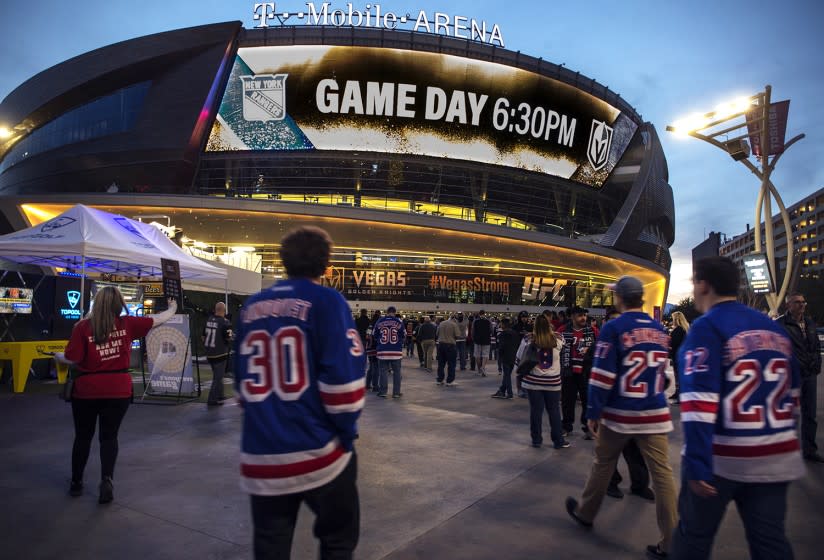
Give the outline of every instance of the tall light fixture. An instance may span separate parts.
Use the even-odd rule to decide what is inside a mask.
[[[771,86],[767,85],[764,91],[749,97],[743,97],[720,105],[713,111],[707,113],[692,115],[666,127],[667,131],[677,134],[691,136],[707,142],[723,150],[750,170],[761,182],[755,210],[754,253],[762,253],[761,225],[762,211],[765,217],[766,252],[771,274],[775,275],[777,271],[775,264],[775,243],[772,218],[772,197],[776,201],[784,226],[787,244],[787,259],[784,275],[778,290],[777,277],[771,292],[765,295],[772,316],[777,316],[779,306],[789,286],[792,272],[793,250],[792,229],[789,216],[779,194],[770,177],[781,155],[794,143],[804,138],[804,133],[784,142],[789,101],[771,103]],[[750,160],[751,152],[748,140],[754,144],[753,152],[760,164],[760,168]]]

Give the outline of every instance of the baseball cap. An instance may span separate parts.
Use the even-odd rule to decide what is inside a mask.
[[[396,308],[393,306],[389,306],[386,311],[388,312],[386,313],[394,313],[396,312]]]
[[[588,310],[578,305],[574,305],[570,310],[570,314],[572,315],[587,314]]]
[[[618,281],[613,284],[609,285],[609,288],[614,291],[617,295],[623,299],[636,296],[643,296],[644,292],[643,284],[636,278],[632,276],[622,276]]]

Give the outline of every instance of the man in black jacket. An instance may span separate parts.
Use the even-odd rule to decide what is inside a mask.
[[[812,318],[804,315],[806,305],[805,296],[797,292],[786,296],[787,312],[776,320],[785,328],[793,342],[794,355],[799,363],[802,380],[800,396],[801,414],[801,434],[802,452],[805,459],[813,462],[824,463],[824,457],[819,454],[816,439],[817,424],[816,420],[817,382],[817,377],[821,370],[821,350],[816,331],[816,326]]]
[[[509,317],[504,317],[501,322],[502,330],[498,337],[499,358],[502,366],[502,370],[503,374],[502,383],[498,391],[492,395],[493,398],[512,399],[513,394],[511,377],[517,352],[522,340],[522,335],[513,329]]]
[[[487,376],[484,367],[484,363],[489,353],[491,343],[492,331],[491,323],[487,317],[484,310],[480,310],[478,316],[472,324],[472,337],[474,348],[474,356],[476,360],[478,373],[482,376]]]

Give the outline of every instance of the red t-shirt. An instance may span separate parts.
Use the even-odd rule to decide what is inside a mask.
[[[118,318],[115,323],[115,329],[107,341],[101,344],[95,344],[90,322],[82,319],[75,326],[65,352],[65,357],[74,363],[83,374],[76,379],[72,398],[88,399],[95,398],[129,398],[132,394],[132,380],[130,374],[124,373],[129,369],[132,340],[144,337],[153,325],[153,318],[124,316]],[[121,373],[103,373],[112,371]]]

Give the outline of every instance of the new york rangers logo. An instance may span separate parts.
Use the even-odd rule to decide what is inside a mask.
[[[80,292],[72,290],[66,292],[67,299],[69,304],[72,309],[76,308],[79,302],[80,298]]]
[[[613,128],[609,126],[604,122],[593,119],[587,151],[588,159],[596,172],[605,166],[609,158],[610,149],[613,136]]]
[[[285,81],[289,74],[262,74],[253,76],[240,76],[243,86],[243,118],[247,121],[281,121],[286,117],[285,98]]]

